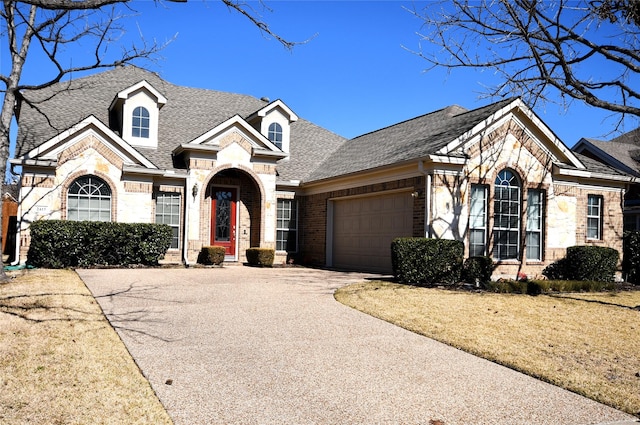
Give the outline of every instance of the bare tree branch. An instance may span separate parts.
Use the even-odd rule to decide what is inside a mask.
[[[640,2],[617,0],[572,1],[566,0],[549,1],[535,0],[483,0],[477,1],[454,0],[431,3],[424,9],[410,11],[423,20],[426,33],[420,34],[422,49],[416,53],[428,61],[429,68],[442,67],[450,70],[462,68],[493,69],[501,79],[497,84],[486,89],[489,97],[520,96],[532,106],[539,102],[555,101],[551,93],[558,94],[565,105],[572,100],[579,100],[589,105],[619,114],[621,122],[627,114],[640,117],[640,86],[638,76],[640,72]]]

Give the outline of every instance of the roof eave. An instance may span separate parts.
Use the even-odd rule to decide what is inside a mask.
[[[160,176],[170,178],[182,179],[186,179],[188,175],[177,173],[172,170],[148,169],[141,168],[137,167],[128,166],[124,166],[122,170],[123,174],[138,175],[143,175]]]
[[[175,148],[172,152],[173,155],[180,155],[186,152],[195,152],[214,153],[218,153],[221,149],[219,145],[207,145],[193,144],[190,143],[186,144],[182,144]]]
[[[586,170],[581,170],[562,168],[555,164],[553,166],[553,174],[557,176],[573,177],[594,179],[601,180],[605,180],[621,182],[627,182],[629,183],[634,182],[638,179],[632,176],[627,176],[608,174],[595,172],[591,172]]]

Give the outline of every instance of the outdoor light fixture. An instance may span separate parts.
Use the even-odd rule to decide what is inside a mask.
[[[197,183],[194,183],[194,186],[192,188],[192,194],[194,198],[197,196],[198,192],[198,187]]]
[[[411,195],[413,198],[417,198],[421,195],[421,191],[417,190],[419,191],[415,191],[411,193]]]

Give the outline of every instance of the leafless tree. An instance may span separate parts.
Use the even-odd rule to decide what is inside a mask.
[[[38,110],[38,104],[24,95],[25,91],[42,89],[53,85],[74,74],[131,63],[143,59],[153,59],[165,45],[154,41],[149,43],[143,39],[131,46],[125,46],[119,42],[125,30],[123,23],[128,16],[121,11],[131,7],[132,0],[2,0],[0,19],[1,49],[8,51],[11,64],[0,72],[1,92],[3,96],[0,114],[0,170],[4,173],[10,153],[10,133],[17,106],[21,101]],[[230,9],[243,15],[261,31],[275,39],[285,47],[290,49],[297,43],[288,41],[271,30],[254,6],[242,0],[219,0]],[[21,80],[27,59],[35,54],[44,55],[50,66],[51,72],[43,71],[39,76],[42,80],[31,84],[23,84]],[[70,59],[64,54],[66,47],[80,44],[91,49],[91,54]],[[0,281],[6,280],[0,257]],[[119,46],[120,52],[114,56],[112,49]],[[186,0],[165,0],[172,2],[186,2]]]
[[[486,88],[487,97],[521,96],[530,107],[547,101],[558,102],[566,108],[574,99],[613,113],[619,126],[627,116],[640,117],[640,30],[640,1],[634,0],[474,0],[449,0],[429,3],[424,9],[411,11],[424,21],[424,31],[421,35],[421,50],[417,53],[426,59],[432,67],[488,69],[495,72],[499,78],[498,84]]]

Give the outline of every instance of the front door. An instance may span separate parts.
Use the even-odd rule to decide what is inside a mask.
[[[224,246],[226,250],[225,255],[235,257],[236,255],[236,214],[237,192],[237,188],[219,187],[213,187],[212,192],[212,216],[211,237],[212,245]]]

